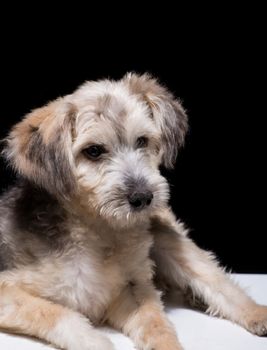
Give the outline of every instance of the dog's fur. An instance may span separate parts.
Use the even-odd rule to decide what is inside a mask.
[[[96,82],[88,82],[73,93],[32,112],[13,128],[6,140],[4,155],[19,175],[19,182],[2,196],[0,203],[0,327],[8,331],[39,337],[61,348],[73,350],[104,350],[113,349],[111,342],[100,334],[93,326],[106,323],[122,331],[132,338],[138,348],[146,350],[173,350],[181,348],[173,328],[164,314],[160,291],[154,286],[165,286],[189,290],[207,306],[207,311],[240,324],[252,333],[263,335],[267,333],[267,307],[258,305],[243,292],[217,264],[212,254],[198,248],[189,238],[183,224],[177,221],[168,206],[169,189],[166,180],[160,175],[159,166],[170,167],[174,164],[179,146],[183,144],[187,128],[187,116],[179,101],[154,79],[147,75],[128,74],[120,81],[103,80]],[[149,192],[153,201],[147,200],[143,208],[133,207],[129,201],[130,196],[139,196]],[[106,150],[98,159],[88,158],[87,150],[93,145],[99,145]]]

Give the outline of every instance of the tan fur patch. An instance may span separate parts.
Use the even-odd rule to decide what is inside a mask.
[[[46,300],[31,295],[27,293],[19,288],[14,286],[2,285],[0,288],[0,328],[1,328],[15,332],[31,335],[36,335],[41,336],[54,328],[59,319],[63,317],[66,312],[63,306],[52,303]]]
[[[24,153],[30,136],[33,131],[39,129],[40,125],[48,118],[52,118],[55,108],[58,103],[59,102],[55,101],[45,106],[46,107],[39,108],[35,110],[29,114],[18,124],[17,124],[13,130],[12,135],[14,137],[16,137],[19,142],[19,151],[23,153]]]
[[[157,82],[157,80],[152,78],[149,74],[145,74],[141,76],[134,74],[129,74],[125,77],[125,81],[127,82],[131,92],[134,94],[140,94],[149,96],[150,95],[160,96],[165,94],[164,88],[160,86]]]

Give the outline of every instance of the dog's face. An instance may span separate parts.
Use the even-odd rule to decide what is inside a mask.
[[[140,76],[129,74],[118,82],[108,81],[88,82],[71,95],[67,96],[31,113],[21,122],[14,127],[7,140],[6,155],[13,165],[22,175],[53,193],[63,200],[71,201],[74,196],[80,198],[90,211],[105,218],[114,225],[130,225],[146,217],[167,203],[169,190],[166,180],[160,175],[159,167],[162,163],[167,167],[173,166],[178,148],[183,142],[187,126],[187,120],[184,110],[168,91],[147,75]]]

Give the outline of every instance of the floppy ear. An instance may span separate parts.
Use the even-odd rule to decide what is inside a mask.
[[[15,125],[6,139],[6,146],[3,152],[8,161],[14,168],[17,172],[27,179],[55,194],[62,196],[66,198],[74,191],[75,184],[73,172],[73,162],[71,150],[72,138],[72,120],[74,112],[74,106],[66,102],[62,99],[58,99],[44,107],[35,110],[26,116],[22,121]]]
[[[162,161],[163,165],[167,168],[172,168],[174,165],[179,147],[183,145],[188,126],[188,121],[186,113],[179,100],[175,99],[173,95],[163,86],[158,83],[156,79],[147,74],[140,75],[129,73],[123,78],[128,85],[131,92],[135,94],[139,94],[148,104],[151,108],[155,122],[161,131],[162,139],[162,148],[163,152]]]

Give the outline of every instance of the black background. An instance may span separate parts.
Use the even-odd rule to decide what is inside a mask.
[[[1,139],[5,136],[10,126],[32,109],[42,105],[48,101],[71,92],[84,81],[103,77],[120,78],[128,71],[149,72],[160,79],[175,95],[181,98],[189,116],[190,128],[184,149],[180,152],[175,170],[166,174],[171,184],[172,194],[171,203],[175,212],[191,229],[191,235],[201,247],[212,250],[217,254],[221,263],[236,272],[267,273],[266,255],[265,198],[266,129],[264,124],[266,116],[265,105],[266,98],[265,62],[260,22],[248,8],[246,14],[228,9],[220,19],[214,15],[197,16],[193,18],[190,11],[182,15],[177,13],[170,19],[166,13],[160,14],[157,20],[150,16],[150,24],[146,23],[147,19],[140,10],[134,20],[124,20],[116,31],[110,31],[115,21],[111,19],[103,34],[94,26],[89,27],[89,18],[82,27],[68,29],[63,25],[49,37],[40,32],[32,33],[44,25],[46,30],[51,18],[40,23],[36,19],[22,35],[19,28],[13,36],[6,37],[2,48],[1,81],[2,91],[1,114]],[[2,191],[12,182],[13,176],[1,160],[0,174]],[[256,20],[256,25],[251,23],[251,16]],[[167,28],[163,21],[171,22]],[[130,35],[129,28],[134,29]],[[126,38],[121,35],[125,31]]]

